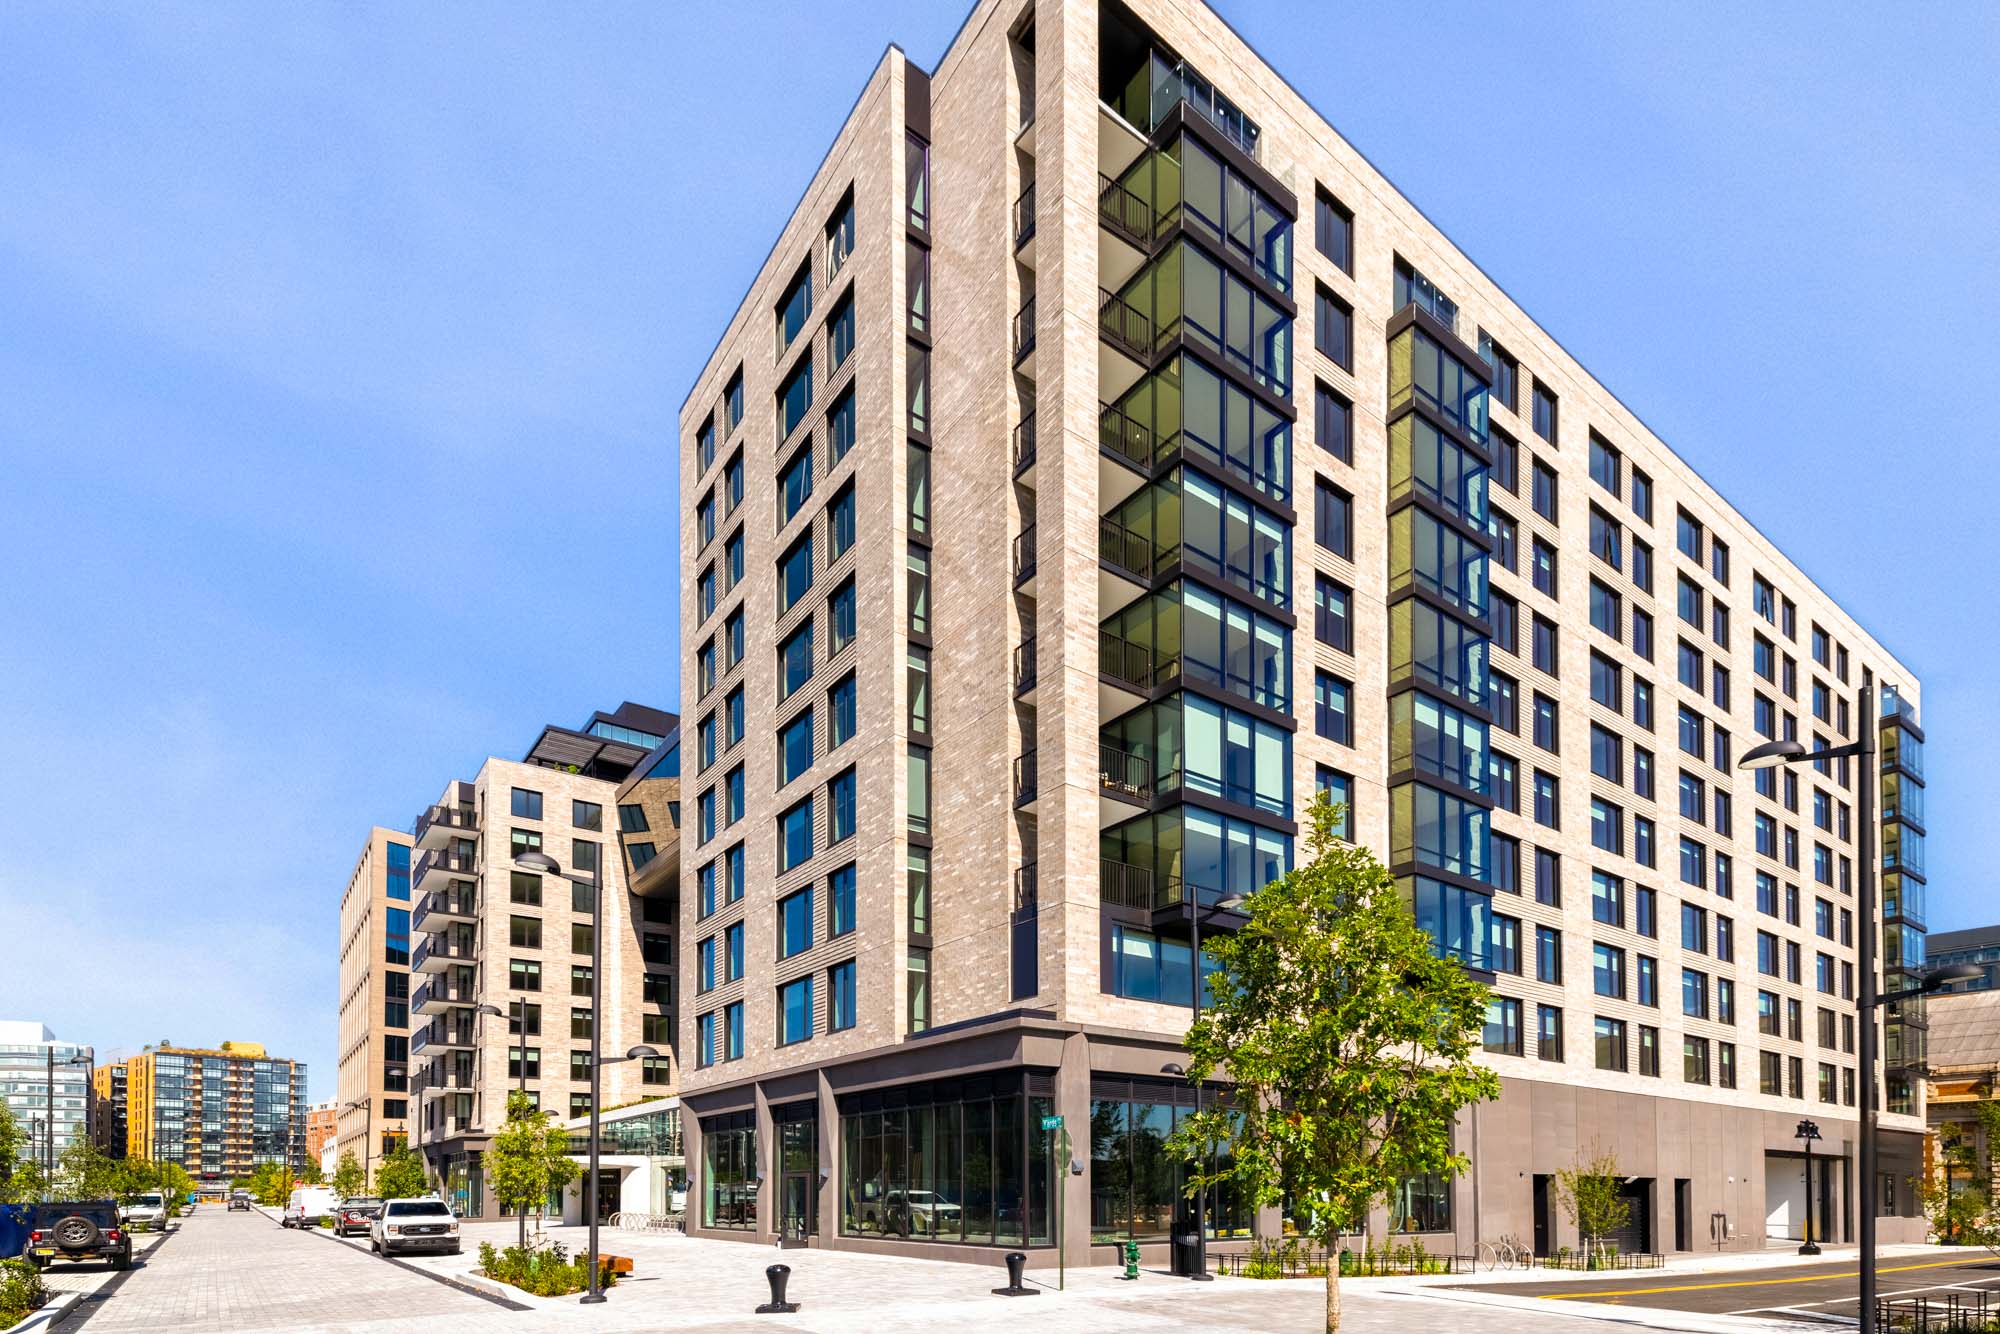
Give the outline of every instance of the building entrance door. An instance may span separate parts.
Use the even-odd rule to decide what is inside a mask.
[[[1535,1174],[1532,1183],[1533,1242],[1535,1256],[1546,1257],[1554,1254],[1553,1239],[1553,1208],[1550,1189],[1550,1177],[1546,1174]]]
[[[778,1224],[780,1238],[800,1242],[818,1232],[818,1137],[816,1104],[804,1103],[773,1110],[777,1122]]]

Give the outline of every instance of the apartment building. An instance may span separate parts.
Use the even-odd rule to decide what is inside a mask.
[[[91,1073],[92,1089],[90,1119],[90,1132],[93,1143],[108,1157],[123,1159],[127,1153],[126,1101],[127,1066],[122,1062],[95,1067]]]
[[[337,1030],[338,1072],[332,1112],[337,1142],[335,1161],[349,1153],[370,1177],[383,1156],[408,1139],[410,1110],[412,902],[412,840],[409,832],[372,827],[341,897],[338,920],[339,956]],[[310,1146],[309,1156],[317,1157],[317,1146]]]
[[[0,1021],[0,1100],[29,1137],[24,1155],[51,1171],[71,1145],[91,1138],[93,1125],[94,1048],[60,1040],[47,1026],[37,1021]]]
[[[678,782],[677,718],[627,701],[612,713],[596,712],[578,729],[547,725],[520,761],[489,757],[472,780],[453,781],[413,825],[414,1032],[412,1037],[414,1141],[463,1216],[499,1216],[482,1164],[483,1151],[505,1113],[508,1092],[522,1086],[544,1110],[566,1119],[589,1112],[591,1030],[602,1021],[602,1052],[613,1057],[649,1041],[660,1056],[608,1064],[601,1080],[605,1107],[672,1092],[672,945],[676,889],[652,871],[637,894],[628,866],[679,857],[665,789]],[[515,857],[541,852],[575,875],[601,874],[602,921],[589,886],[515,869]],[[602,1015],[592,1005],[594,954],[601,942]],[[620,797],[628,782],[644,796]]]
[[[250,1174],[259,1163],[278,1163],[300,1172],[306,1161],[307,1066],[303,1063],[268,1055],[261,1043],[225,1042],[216,1048],[187,1048],[168,1045],[150,1046],[126,1061],[126,1157],[180,1163],[201,1186],[219,1186]]]
[[[1961,964],[1975,965],[1982,970],[1982,976],[1950,984],[1943,989],[1949,993],[2000,988],[2000,924],[1933,933],[1926,940],[1925,966],[1932,969]]]
[[[1755,1248],[1804,1226],[1798,1120],[1820,1122],[1821,1237],[1851,1236],[1856,1155],[1856,945],[1877,931],[1892,971],[1921,956],[1921,737],[1915,676],[1683,462],[1199,0],[980,0],[933,71],[891,48],[876,67],[680,410],[693,804],[680,922],[692,950],[682,1026],[691,1233],[975,1258],[1022,1246],[1038,1264],[1109,1262],[1127,1239],[1158,1255],[1184,1199],[1161,1142],[1196,1095],[1169,1067],[1191,1014],[1192,935],[1242,924],[1225,903],[1296,864],[1303,806],[1321,788],[1346,805],[1345,833],[1379,852],[1438,946],[1494,985],[1485,1048],[1505,1093],[1461,1120],[1462,1176],[1408,1180],[1370,1225],[1464,1252],[1477,1234],[1575,1242],[1550,1200],[1553,1174],[1600,1147],[1630,1176],[1629,1249]],[[1738,771],[1736,757],[1764,738],[1849,742],[1881,728],[1885,918],[1857,920],[1856,765]],[[1883,1173],[1913,1181],[1921,1132],[1914,1014],[1887,1025]],[[1284,1225],[1218,1190],[1205,1223],[1220,1246]],[[1922,1232],[1907,1188],[1885,1194],[1884,1240]]]

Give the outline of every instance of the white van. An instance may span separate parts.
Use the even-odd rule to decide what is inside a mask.
[[[337,1197],[331,1188],[320,1186],[296,1187],[292,1192],[281,1216],[281,1226],[289,1228],[313,1228],[318,1226],[320,1219],[331,1215],[336,1211]]]

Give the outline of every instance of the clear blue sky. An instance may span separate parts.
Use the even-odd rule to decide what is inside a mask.
[[[0,737],[11,782],[0,804],[0,1016],[41,1019],[100,1050],[245,1038],[312,1062],[315,1097],[333,1093],[336,902],[370,823],[398,825],[489,751],[520,752],[540,726],[630,698],[671,707],[678,698],[674,417],[688,384],[885,43],[931,65],[964,16],[958,3],[601,5],[579,10],[471,4],[117,6],[21,0],[0,7],[0,492],[5,501]],[[1929,748],[1933,927],[2000,918],[1976,852],[1982,736],[2000,735],[1991,572],[2000,563],[1990,502],[2000,223],[2000,10],[1776,4],[1318,6],[1233,0],[1223,12],[1302,92],[1567,347],[1923,675]]]

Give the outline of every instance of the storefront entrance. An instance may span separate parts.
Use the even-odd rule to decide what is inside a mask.
[[[778,1228],[781,1239],[801,1241],[819,1232],[818,1206],[819,1180],[817,1107],[812,1101],[772,1108],[776,1131]]]

